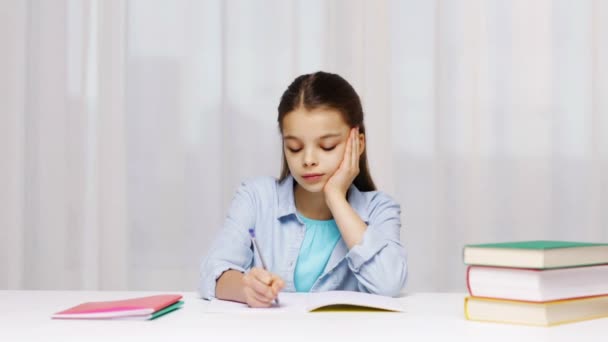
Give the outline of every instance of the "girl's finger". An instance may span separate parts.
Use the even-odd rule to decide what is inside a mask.
[[[260,281],[265,284],[269,284],[272,280],[272,274],[266,270],[261,268],[259,268],[255,267],[251,269],[250,274],[255,278],[256,278]]]
[[[270,300],[274,297],[272,290],[270,286],[272,282],[272,275],[268,271],[258,268],[253,268],[249,273],[246,278],[245,285],[250,288],[257,293],[259,297]]]
[[[343,162],[344,167],[350,167],[351,163],[350,159],[348,159],[352,157],[352,151],[353,147],[352,144],[352,140],[353,130],[351,129],[349,136],[347,140],[345,151],[344,155]]]
[[[258,297],[262,298],[267,301],[274,299],[274,295],[270,285],[268,285],[259,280],[259,279],[256,278],[251,281],[249,285],[251,289],[255,292]]]
[[[284,282],[281,278],[277,276],[273,276],[272,284],[271,287],[275,295],[277,294],[282,290],[284,286]]]
[[[254,292],[252,293],[256,301],[257,301],[265,305],[270,305],[272,302],[274,298],[275,297],[270,297],[260,296],[258,293]]]
[[[250,288],[248,288],[244,291],[247,291],[248,303],[251,307],[269,307],[271,304],[272,300],[267,300],[266,298],[262,297],[261,297]]]
[[[357,128],[357,136],[356,140],[357,144],[357,153],[355,156],[355,170],[359,171],[359,159],[361,156],[361,133],[359,133],[359,128]]]
[[[352,141],[353,147],[351,157],[351,170],[355,170],[357,165],[358,155],[358,130],[354,129]]]

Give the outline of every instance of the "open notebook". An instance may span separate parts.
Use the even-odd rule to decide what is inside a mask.
[[[275,304],[269,308],[251,308],[246,304],[235,302],[215,299],[210,302],[207,311],[213,313],[265,312],[272,313],[299,312],[327,311],[377,310],[399,312],[404,312],[404,307],[399,299],[383,296],[359,292],[347,291],[327,291],[325,292],[299,293],[280,293],[279,297],[280,301],[280,306]]]

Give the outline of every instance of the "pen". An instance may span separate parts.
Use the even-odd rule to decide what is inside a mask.
[[[267,268],[263,258],[260,250],[257,244],[255,236],[255,232],[254,228],[250,228],[249,231],[248,229],[254,249],[254,250],[257,254],[261,262],[263,270],[267,270]],[[279,305],[279,301],[278,294],[275,300],[276,304]]]

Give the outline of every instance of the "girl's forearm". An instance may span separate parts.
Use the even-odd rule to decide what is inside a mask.
[[[326,196],[326,201],[334,219],[339,229],[343,239],[349,249],[360,243],[367,228],[365,222],[361,219],[348,202],[345,197],[338,194],[334,195]]]
[[[227,270],[217,279],[216,284],[216,298],[226,300],[236,301],[239,302],[246,303],[246,299],[244,291],[243,277],[243,273],[235,270]]]

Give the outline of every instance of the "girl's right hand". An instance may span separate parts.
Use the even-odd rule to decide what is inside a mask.
[[[283,289],[285,283],[279,276],[271,273],[261,268],[253,267],[250,271],[243,276],[244,291],[246,302],[250,307],[262,308],[271,306],[273,301],[277,297],[279,292]]]

